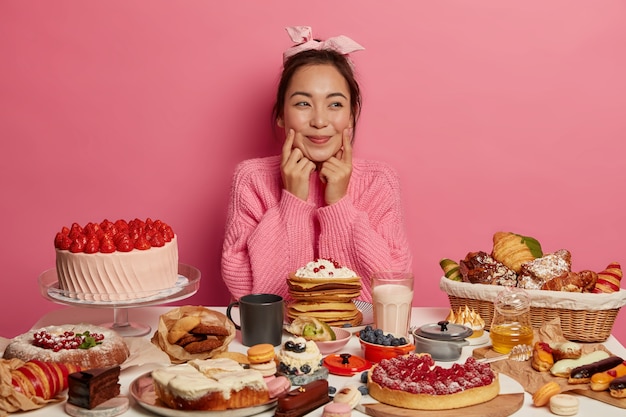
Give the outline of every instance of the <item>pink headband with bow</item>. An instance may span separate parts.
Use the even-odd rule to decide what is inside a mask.
[[[313,39],[311,27],[305,26],[294,26],[285,28],[291,39],[296,45],[286,50],[283,54],[283,62],[293,55],[306,50],[333,50],[345,55],[355,51],[364,50],[365,48],[346,36],[342,35],[330,38],[325,41],[318,41]]]

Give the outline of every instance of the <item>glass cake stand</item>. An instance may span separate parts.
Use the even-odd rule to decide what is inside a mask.
[[[56,303],[81,307],[108,308],[113,310],[113,321],[99,325],[114,330],[123,337],[147,335],[151,330],[151,326],[145,324],[128,321],[128,310],[131,308],[162,304],[185,299],[196,293],[199,287],[201,275],[200,270],[187,264],[179,263],[178,270],[178,279],[174,286],[163,290],[146,292],[145,293],[137,292],[130,294],[116,294],[116,300],[111,300],[107,294],[78,293],[64,290],[59,288],[56,267],[45,271],[39,276],[39,287],[43,297]]]

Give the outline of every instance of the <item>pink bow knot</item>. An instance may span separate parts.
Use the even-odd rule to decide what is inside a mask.
[[[348,55],[349,53],[366,49],[359,44],[346,36],[342,35],[330,38],[324,41],[313,40],[311,27],[305,26],[294,26],[285,28],[291,39],[296,45],[286,50],[283,54],[283,62],[293,55],[306,50],[333,50],[338,52],[343,55]]]

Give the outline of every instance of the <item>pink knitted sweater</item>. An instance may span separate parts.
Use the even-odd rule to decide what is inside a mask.
[[[370,274],[376,270],[411,270],[412,257],[407,242],[401,203],[399,182],[396,172],[381,162],[355,159],[347,195],[337,203],[328,206],[324,204],[323,187],[316,171],[311,176],[309,197],[306,203],[283,189],[280,171],[280,156],[244,160],[236,168],[233,179],[222,254],[222,277],[234,299],[250,293],[274,293],[289,299],[286,281],[288,273],[319,257],[333,259],[357,272],[362,279],[361,299],[371,302]]]

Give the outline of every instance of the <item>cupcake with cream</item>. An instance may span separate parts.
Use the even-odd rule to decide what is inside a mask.
[[[464,309],[461,307],[455,312],[452,308],[446,318],[448,322],[468,327],[473,330],[473,334],[468,338],[476,338],[481,337],[484,333],[485,322],[480,315],[473,309],[466,305]]]
[[[328,370],[322,366],[322,355],[318,347],[314,341],[308,341],[302,337],[289,337],[282,345],[280,350],[277,354],[278,368],[278,373],[285,376],[290,379],[292,385],[304,385],[318,379],[326,379],[328,376]]]

